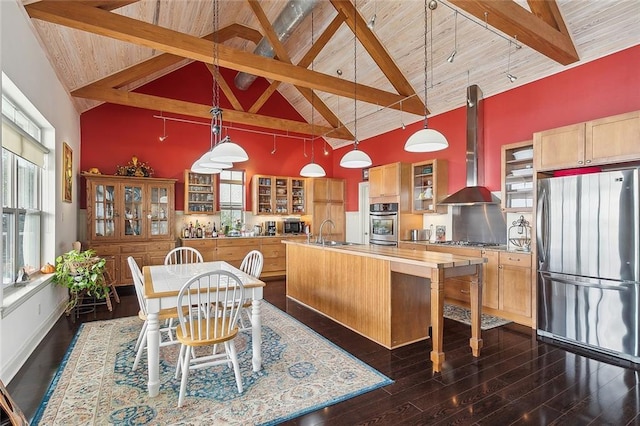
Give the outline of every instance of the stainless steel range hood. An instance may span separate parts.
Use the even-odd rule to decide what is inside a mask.
[[[483,153],[484,149],[483,132],[483,105],[482,92],[477,85],[472,85],[467,88],[467,138],[466,161],[466,187],[461,189],[443,200],[439,204],[458,205],[495,204],[501,201],[493,195],[489,189],[483,186],[484,182],[484,162]]]

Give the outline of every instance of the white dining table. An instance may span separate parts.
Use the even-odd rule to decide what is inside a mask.
[[[148,390],[150,398],[159,394],[159,356],[160,340],[158,312],[162,309],[176,307],[178,291],[193,276],[206,272],[222,270],[230,272],[238,276],[245,289],[245,297],[252,299],[251,317],[252,333],[252,361],[253,371],[260,371],[262,364],[261,346],[262,342],[261,327],[261,302],[263,295],[264,282],[245,273],[224,261],[207,262],[186,264],[143,266],[144,282],[144,296],[146,301],[148,313],[147,346],[148,370]]]

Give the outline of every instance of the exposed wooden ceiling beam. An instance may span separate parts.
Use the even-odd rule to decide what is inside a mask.
[[[306,68],[311,64],[313,60],[332,37],[344,21],[344,16],[339,12],[329,25],[311,47],[298,64],[298,66]],[[252,106],[249,110],[249,112],[257,112],[282,82],[274,80],[269,87]],[[327,119],[327,121],[335,127],[338,127],[342,124],[336,116],[334,121]]]
[[[216,72],[216,70],[214,66],[210,64],[205,64],[211,73],[213,77],[217,82],[220,88],[233,107],[237,111],[244,111],[244,109],[231,88],[224,78],[221,74]]]
[[[290,57],[284,46],[279,39],[267,17],[257,0],[247,0],[262,27],[265,32],[266,36],[279,59],[284,62],[291,63]],[[316,110],[335,128],[346,128],[321,99],[315,95],[312,89],[296,85],[294,86],[311,105],[312,108]]]
[[[71,1],[36,2],[25,7],[31,17],[136,44],[211,64],[213,63],[213,43],[196,37],[88,6]],[[359,84],[356,92],[353,83],[337,78],[282,62],[218,44],[218,62],[221,66],[252,74],[346,97],[353,98],[355,92],[358,100],[378,105],[384,105],[399,110],[401,100],[405,112],[421,115],[425,112],[421,100],[416,96],[410,98]]]
[[[385,48],[372,31],[368,28],[367,23],[356,9],[351,0],[330,0],[337,11],[346,17],[346,22],[357,37],[363,46],[398,93],[406,97],[416,94],[411,85]],[[422,103],[418,97],[413,97]],[[422,105],[422,110],[424,114],[424,105]]]
[[[487,23],[510,37],[515,37],[520,42],[561,64],[566,65],[579,61],[578,54],[554,0],[548,0],[544,2],[534,2],[533,14],[512,0],[450,0],[451,3],[485,22],[485,11]],[[552,18],[556,25],[548,24]],[[547,3],[546,5],[534,3]]]
[[[106,87],[91,86],[72,92],[73,96],[97,100],[122,105],[187,115],[207,119],[211,118],[211,105],[206,105],[171,99],[140,93],[114,89]],[[225,122],[247,125],[290,132],[343,139],[350,139],[348,134],[345,130],[322,126],[312,126],[308,123],[237,111],[226,109],[224,111]]]

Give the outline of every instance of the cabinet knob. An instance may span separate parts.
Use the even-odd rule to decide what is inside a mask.
[[[586,163],[589,164],[591,163],[591,160],[587,160]]]
[[[584,161],[580,160],[579,159],[578,164],[583,164],[583,162]]]
[[[461,289],[460,292],[464,294],[470,294],[470,291],[469,290],[465,290]]]

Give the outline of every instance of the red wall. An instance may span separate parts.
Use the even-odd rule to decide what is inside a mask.
[[[84,171],[96,166],[104,174],[115,174],[118,165],[125,165],[134,155],[154,169],[153,177],[173,178],[178,180],[176,187],[176,209],[184,210],[184,171],[210,147],[210,124],[207,120],[173,114],[167,116],[206,123],[202,125],[166,120],[167,139],[161,143],[157,138],[163,134],[163,121],[152,117],[160,115],[160,111],[156,111],[110,104],[104,104],[81,114],[81,150],[80,169]],[[304,155],[304,145],[299,138],[295,139],[283,134],[276,135],[276,153],[272,155],[274,140],[272,134],[266,134],[235,130],[229,130],[227,134],[247,151],[250,160],[235,165],[246,171],[248,182],[255,173],[289,176],[298,176],[301,168],[311,160],[311,143],[307,140],[306,147],[307,158]],[[212,75],[202,63],[193,63],[136,90],[143,93],[168,96],[176,99],[212,105]],[[277,91],[263,106],[260,113],[270,115],[264,111],[277,111],[280,117],[298,121],[305,121]],[[246,111],[269,84],[259,77],[247,92],[237,91],[236,95]],[[330,173],[332,152],[327,156],[323,156],[323,141],[319,138],[315,143],[315,161]],[[223,75],[228,82],[232,82],[235,72],[223,69]],[[220,91],[220,104],[223,109],[229,107],[228,101]],[[265,131],[235,124],[225,120],[223,112],[223,124],[254,130]],[[86,191],[82,186],[80,204],[84,208],[86,204]],[[250,190],[247,186],[247,208],[251,209]]]
[[[488,98],[484,102],[485,185],[492,190],[500,190],[500,147],[505,144],[533,139],[532,134],[539,131],[640,109],[640,86],[638,70],[640,66],[640,45]],[[433,153],[407,153],[403,149],[406,138],[423,127],[423,122],[415,123],[403,130],[399,129],[362,141],[358,147],[371,155],[373,166],[398,161],[415,162],[433,158],[443,158],[449,161],[449,194],[466,185],[465,159],[466,137],[466,111],[463,107],[428,118],[429,127],[442,132],[449,141],[449,149]],[[339,160],[350,147],[335,150],[333,170],[335,177],[347,177],[347,211],[358,211],[358,184],[361,180],[360,173],[339,167]]]
[[[500,189],[500,147],[504,144],[531,139],[534,132],[597,118],[640,109],[640,85],[636,74],[640,64],[640,45],[486,99],[484,104],[485,184],[492,190]],[[154,168],[156,177],[176,178],[183,183],[183,171],[209,147],[209,127],[167,121],[167,140],[161,144],[157,139],[162,133],[162,121],[151,117],[160,112],[106,104],[81,114],[81,171],[96,166],[104,173],[113,174],[117,165],[126,163],[134,154]],[[465,185],[466,112],[463,107],[429,118],[429,126],[442,132],[448,139],[450,147],[442,152],[420,154],[404,152],[403,147],[407,138],[422,127],[421,122],[362,141],[359,147],[371,156],[374,166],[397,161],[414,162],[432,158],[446,158],[449,163],[449,193]],[[300,140],[278,136],[276,154],[272,156],[273,138],[269,135],[230,131],[231,138],[246,149],[251,160],[236,165],[246,170],[248,180],[254,173],[297,176],[301,167],[310,160],[310,146],[307,142],[307,159],[303,155]],[[212,104],[211,75],[202,64],[194,63],[141,88],[141,92],[164,95],[205,104]],[[322,143],[318,140],[316,144],[316,161],[324,167],[329,176],[347,178],[347,211],[358,211],[358,184],[361,180],[361,169],[344,169],[339,166],[340,159],[352,146],[341,148],[326,157],[322,154]],[[277,110],[280,117],[303,121],[296,111],[277,92],[262,109],[263,113]],[[249,91],[236,93],[246,110],[267,86],[266,80],[259,78]],[[176,209],[183,210],[183,184],[176,184]],[[223,70],[226,81],[233,81],[234,71]],[[221,106],[228,105],[222,94]],[[83,191],[81,205],[85,204]]]

